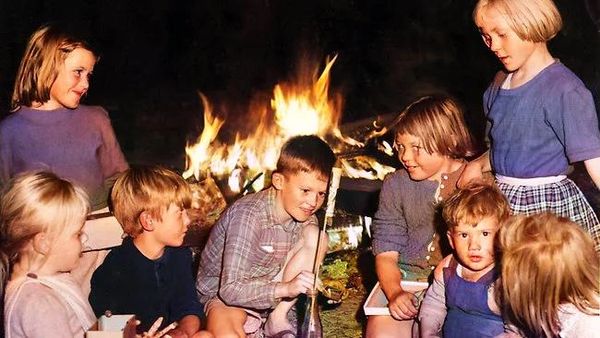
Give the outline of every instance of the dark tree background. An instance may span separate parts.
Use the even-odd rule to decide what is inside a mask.
[[[275,84],[292,76],[300,60],[309,59],[323,65],[326,56],[340,55],[332,70],[332,89],[342,92],[345,99],[343,118],[345,122],[398,111],[417,96],[436,91],[448,92],[459,98],[467,108],[467,119],[479,140],[484,133],[480,99],[484,89],[500,65],[483,44],[471,20],[473,0],[388,1],[330,0],[279,1],[271,0],[172,0],[121,1],[93,0],[44,1],[40,0],[0,0],[0,109],[7,112],[15,74],[28,37],[39,25],[49,22],[68,23],[90,39],[101,55],[86,104],[98,104],[108,108],[123,149],[131,162],[156,162],[182,166],[184,142],[196,136],[202,128],[202,110],[196,91],[203,91],[222,111],[230,113],[224,129],[237,130],[236,120],[243,116],[250,100],[258,95],[269,95]],[[551,52],[581,77],[598,99],[600,71],[600,25],[597,0],[556,0],[565,22],[564,30],[550,43]]]

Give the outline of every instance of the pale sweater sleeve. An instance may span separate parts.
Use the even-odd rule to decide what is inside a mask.
[[[84,333],[75,316],[64,304],[53,291],[43,285],[33,284],[24,287],[12,309],[8,323],[7,333],[9,329],[12,337],[47,338],[83,337]]]
[[[444,323],[447,312],[445,300],[445,289],[443,276],[440,277],[436,275],[431,286],[428,289],[421,305],[419,313],[420,333],[421,337],[442,337],[442,327]]]

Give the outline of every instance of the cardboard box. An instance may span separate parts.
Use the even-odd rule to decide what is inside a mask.
[[[98,331],[91,331],[91,330],[86,333],[86,338],[123,338],[123,331],[128,321],[135,316],[130,314],[128,315],[113,315],[109,317],[104,315],[99,318],[98,323]]]
[[[385,315],[389,316],[390,314],[388,307],[388,300],[380,287],[379,283],[377,283],[369,295],[363,307],[364,314],[368,316],[373,315]],[[403,289],[412,292],[417,292],[426,290],[429,286],[427,282],[407,281],[402,280],[401,284]]]

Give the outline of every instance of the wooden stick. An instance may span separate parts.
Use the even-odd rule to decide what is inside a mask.
[[[328,191],[326,208],[325,215],[322,228],[319,234],[317,242],[317,247],[315,256],[313,264],[313,272],[315,276],[313,290],[317,289],[317,283],[319,272],[320,265],[318,261],[318,257],[322,243],[321,240],[321,233],[326,233],[327,224],[333,219],[334,214],[336,197],[339,186],[341,175],[341,168],[333,167],[330,179],[329,187]]]

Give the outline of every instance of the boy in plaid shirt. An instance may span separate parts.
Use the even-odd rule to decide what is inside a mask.
[[[207,329],[216,336],[247,336],[259,335],[262,327],[265,337],[294,337],[296,333],[287,318],[287,313],[294,306],[297,296],[313,288],[314,276],[312,272],[318,237],[320,233],[315,213],[324,203],[330,172],[335,162],[335,155],[327,144],[317,136],[295,136],[284,144],[275,171],[272,176],[272,186],[260,192],[243,197],[228,208],[214,226],[202,255],[196,285],[201,302],[206,304]],[[323,259],[328,245],[324,245],[318,254],[319,262]],[[321,235],[321,242],[327,244],[327,235]]]

